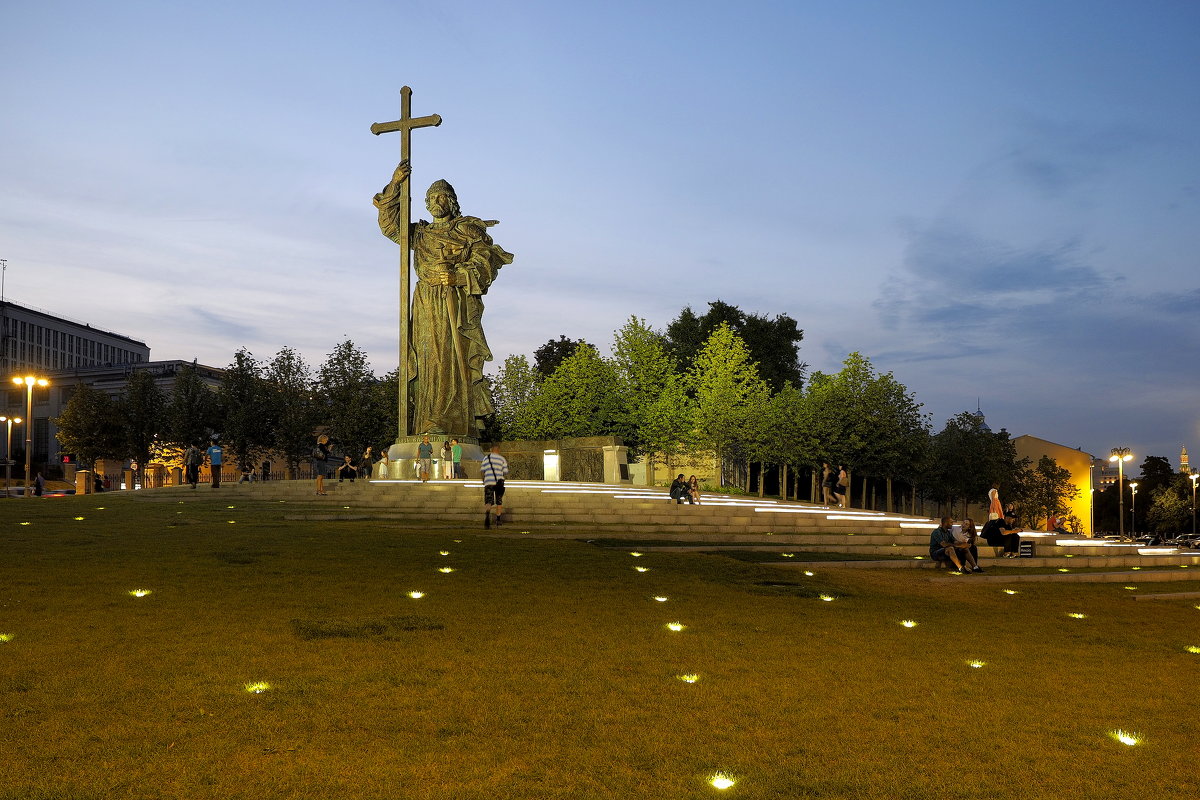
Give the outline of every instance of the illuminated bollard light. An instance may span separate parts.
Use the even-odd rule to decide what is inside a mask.
[[[441,573],[448,574],[454,571],[454,569],[450,567],[442,567],[437,570]]]
[[[445,550],[441,550],[440,552],[439,550],[439,555],[444,556],[449,556],[450,552]]]
[[[1185,647],[1186,652],[1193,654],[1200,654],[1200,647],[1194,646]]]
[[[14,638],[14,634],[10,633],[0,633],[0,643],[5,643],[10,642]]]
[[[1019,590],[1006,589],[1002,591],[1008,595],[1015,595],[1019,593]]]
[[[667,629],[673,632],[680,632],[685,629],[686,626],[681,623],[677,622],[673,622],[666,625]]]
[[[644,573],[649,571],[649,568],[645,567],[637,566],[632,568],[634,569],[634,570],[640,573]]]
[[[832,596],[827,594],[822,594],[818,596],[820,600],[826,602],[831,602],[836,598]]]
[[[1086,614],[1081,613],[1077,612],[1067,613],[1068,617],[1075,619],[1086,619]]]
[[[137,589],[129,591],[130,595],[136,598],[141,598],[152,594],[152,590],[144,589]]]
[[[810,571],[805,571],[803,574],[808,577],[812,577],[816,574]]]
[[[980,660],[969,660],[965,662],[967,666],[978,669],[986,665],[987,662]]]
[[[635,551],[628,553],[633,557],[639,557],[643,556],[643,553],[636,551]]]
[[[680,681],[690,684],[693,684],[699,681],[699,674],[684,674],[676,676]]]
[[[426,593],[419,591],[411,591],[407,593],[409,598],[416,599],[420,599],[424,597]]]
[[[918,626],[918,623],[914,620],[910,620],[906,619],[899,622],[900,625],[906,628],[914,628]]]
[[[253,682],[245,684],[244,688],[248,693],[260,694],[270,690],[273,688],[269,683],[260,681],[261,682]]]

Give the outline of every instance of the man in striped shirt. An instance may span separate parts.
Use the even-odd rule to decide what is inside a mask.
[[[499,454],[499,444],[493,444],[490,452],[481,461],[480,468],[484,489],[485,518],[484,523],[485,528],[491,528],[491,514],[494,506],[497,528],[502,524],[501,516],[503,512],[504,480],[509,472],[509,467],[505,458]]]

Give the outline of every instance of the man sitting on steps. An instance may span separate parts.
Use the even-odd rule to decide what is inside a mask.
[[[686,497],[690,504],[695,502],[691,495],[690,487],[684,478],[684,474],[680,473],[670,487],[670,497],[678,504],[682,504]]]
[[[931,559],[940,564],[953,563],[954,567],[964,575],[969,575],[972,571],[971,566],[964,566],[965,560],[970,558],[969,550],[964,551],[956,547],[952,529],[952,517],[947,516],[941,518],[939,527],[932,531],[931,535],[929,553]]]

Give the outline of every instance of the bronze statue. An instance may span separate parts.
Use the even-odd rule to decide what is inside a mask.
[[[482,299],[503,265],[512,263],[513,255],[494,244],[486,229],[499,222],[462,215],[453,187],[443,179],[435,182],[426,193],[426,205],[434,221],[420,220],[405,231],[401,203],[407,195],[410,166],[402,160],[387,187],[374,197],[382,233],[402,246],[411,241],[414,266],[418,281],[411,300],[408,370],[412,398],[412,433],[475,436],[482,425],[481,418],[494,411],[483,379],[483,364],[493,359],[480,322],[484,308]]]

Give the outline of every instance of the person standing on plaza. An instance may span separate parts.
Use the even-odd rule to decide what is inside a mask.
[[[837,473],[828,462],[822,462],[822,475],[821,484],[824,503],[829,506],[837,505],[836,495],[837,483]]]
[[[430,478],[432,470],[432,464],[433,448],[428,435],[422,436],[422,441],[418,446],[418,459],[420,480],[427,483]]]
[[[206,452],[210,466],[211,483],[213,490],[220,487],[222,463],[222,449],[216,439],[212,439],[209,447]]]
[[[449,440],[445,440],[441,449],[439,468],[442,478],[448,480],[453,478],[453,464],[452,447]]]
[[[993,483],[991,488],[988,492],[989,503],[988,514],[988,519],[993,520],[1002,519],[1004,515],[1003,507],[999,497],[998,489],[999,483]]]
[[[846,494],[848,487],[848,477],[844,465],[838,465],[837,470],[837,481],[834,491],[837,506],[844,509],[846,505]]]
[[[461,445],[458,440],[455,438],[451,440],[451,456],[453,468],[452,476],[457,479],[467,478],[462,466],[462,460],[463,450]]]
[[[357,472],[368,484],[372,476],[372,472],[375,460],[373,453],[373,447],[367,446],[360,460]]]
[[[194,441],[187,449],[184,454],[185,477],[186,481],[195,490],[198,484],[200,467],[204,460],[204,455],[197,445]]]
[[[330,456],[329,437],[321,433],[312,452],[313,469],[316,485],[316,495],[323,496],[327,494],[324,490],[324,479],[330,470],[329,460]]]
[[[483,459],[480,464],[480,469],[484,490],[485,519],[484,528],[491,528],[491,515],[494,508],[496,527],[502,526],[503,500],[505,489],[504,481],[509,472],[509,467],[507,461],[500,453],[500,448],[498,444],[493,444],[490,451]]]

